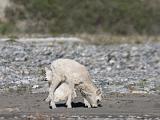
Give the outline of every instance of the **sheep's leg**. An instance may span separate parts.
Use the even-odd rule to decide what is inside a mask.
[[[45,100],[44,98],[44,101],[49,102],[51,99],[49,95],[48,96]],[[49,88],[50,90],[51,82],[48,82],[49,84]]]
[[[72,96],[74,93],[72,92],[75,92],[74,85],[75,84],[69,83],[69,87],[71,88],[70,96],[69,94],[66,104],[68,109],[69,108],[72,108],[71,104],[72,100]]]
[[[47,101],[49,101],[49,105],[52,109],[55,108],[56,108],[56,106],[54,100],[54,94],[55,90],[59,84],[61,82],[57,81],[56,81],[52,82],[52,83],[49,88],[49,94],[46,100]]]
[[[66,101],[67,108],[72,108],[71,103],[72,96],[71,93],[68,97],[67,102]]]
[[[46,102],[50,102],[52,99],[53,93],[54,93],[53,89],[53,85],[51,83],[49,87],[49,92],[48,96],[45,100]]]
[[[85,106],[87,106],[89,109],[91,107],[90,103],[85,99],[87,98],[84,98],[84,102]]]

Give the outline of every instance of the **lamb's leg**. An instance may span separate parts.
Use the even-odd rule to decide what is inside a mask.
[[[84,98],[84,103],[86,107],[90,108],[91,107],[90,103],[85,99],[87,98]]]

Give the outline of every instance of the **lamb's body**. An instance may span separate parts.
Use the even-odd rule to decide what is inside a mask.
[[[85,101],[88,105],[89,107],[89,103],[94,107],[97,107],[97,99],[101,99],[101,95],[99,94],[97,94],[98,89],[97,88],[93,83],[91,80],[91,78],[88,71],[84,66],[73,60],[67,59],[59,59],[54,61],[53,61],[51,65],[51,69],[53,74],[52,78],[54,79],[51,82],[49,90],[49,95],[46,101],[51,101],[51,104],[52,108],[55,108],[55,104],[53,98],[54,98],[54,94],[53,94],[56,90],[56,88],[59,84],[63,82],[67,83],[72,91],[73,92],[76,85],[80,90],[84,93],[89,95],[87,96],[84,96]],[[72,93],[68,98],[67,102],[67,106],[70,108],[71,107],[71,103]],[[90,94],[90,97],[87,97],[89,96]],[[88,104],[87,101],[89,102]]]
[[[73,91],[69,88],[68,84],[64,83],[63,83],[55,90],[54,95],[54,102],[65,101],[67,101],[69,95],[72,94],[72,98],[75,98],[77,96],[75,91],[71,92]]]

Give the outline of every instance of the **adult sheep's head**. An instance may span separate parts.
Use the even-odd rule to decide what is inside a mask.
[[[82,90],[81,91],[82,96],[86,98],[86,100],[90,103],[92,107],[98,107],[99,105],[99,107],[103,105],[101,105],[102,97],[102,90],[101,89],[97,89],[97,90],[91,93],[92,92],[89,92]]]

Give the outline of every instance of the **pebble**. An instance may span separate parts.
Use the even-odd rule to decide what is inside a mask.
[[[35,89],[39,87],[39,85],[33,85],[33,87],[31,88]]]

